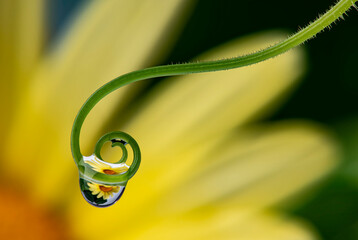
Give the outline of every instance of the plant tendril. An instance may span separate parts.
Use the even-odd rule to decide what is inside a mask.
[[[324,14],[307,26],[285,40],[263,50],[250,54],[233,58],[214,61],[158,66],[132,72],[125,74],[114,79],[101,87],[90,96],[81,108],[76,117],[73,126],[71,136],[71,148],[73,157],[78,167],[80,175],[84,178],[94,182],[110,185],[125,183],[136,173],[140,164],[141,156],[139,147],[135,140],[129,135],[123,132],[118,131],[105,134],[96,144],[94,154],[102,160],[100,150],[105,142],[112,142],[112,147],[118,146],[122,149],[123,155],[118,163],[125,163],[128,154],[125,145],[129,144],[133,151],[133,161],[130,167],[125,173],[117,175],[110,175],[94,171],[86,168],[80,148],[80,132],[85,119],[93,107],[105,96],[121,87],[134,82],[142,80],[160,77],[189,74],[194,73],[207,72],[225,70],[251,65],[279,55],[307,41],[339,19],[345,13],[352,7],[357,8],[355,4],[356,0],[340,0]]]

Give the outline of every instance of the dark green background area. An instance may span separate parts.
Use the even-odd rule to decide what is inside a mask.
[[[315,39],[305,44],[309,61],[309,68],[305,79],[293,96],[279,112],[272,119],[291,118],[309,118],[324,122],[332,122],[347,116],[357,114],[358,110],[354,103],[357,103],[358,81],[357,76],[358,60],[358,50],[355,45],[358,41],[358,13],[355,9],[349,15],[346,21],[341,21],[329,31],[322,33]],[[259,31],[274,29],[283,29],[293,33],[300,27],[304,27],[330,6],[335,1],[301,1],[297,2],[287,1],[268,1],[200,0],[186,28],[171,57],[169,62],[183,62],[210,48],[234,38]]]
[[[305,44],[308,60],[308,71],[301,84],[279,110],[266,121],[273,121],[294,118],[302,118],[319,122],[331,129],[342,145],[344,160],[340,167],[305,203],[290,210],[292,214],[308,219],[325,239],[338,240],[338,239],[353,240],[358,239],[358,150],[358,109],[357,105],[358,89],[358,10],[351,10],[345,21],[340,21],[330,30],[320,34],[314,39]],[[331,0],[311,0],[293,1],[275,0],[271,1],[263,0],[256,1],[248,0],[199,0],[191,16],[173,50],[164,63],[186,62],[204,51],[237,37],[256,32],[273,29],[283,29],[293,34],[299,27],[303,27],[336,2]],[[54,42],[68,18],[84,1],[56,0],[49,5],[51,21],[49,23],[50,32],[49,36],[50,42]]]

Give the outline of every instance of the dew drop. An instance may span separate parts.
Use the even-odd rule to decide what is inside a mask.
[[[83,164],[79,166],[80,174],[79,172],[80,177],[79,180],[81,192],[86,201],[92,205],[98,207],[107,207],[112,205],[121,198],[126,186],[127,181],[122,182],[115,185],[108,185],[101,183],[94,182],[91,178],[94,174],[98,173],[105,174],[109,176],[116,175],[120,175],[126,173],[129,168],[130,167],[123,162],[114,164],[112,163],[105,162],[94,154],[92,156],[83,156]]]
[[[81,192],[86,201],[92,205],[96,207],[107,207],[112,205],[121,198],[122,195],[125,189],[125,185],[118,185],[114,186],[106,185],[102,185],[97,183],[91,182],[82,178],[79,179]]]

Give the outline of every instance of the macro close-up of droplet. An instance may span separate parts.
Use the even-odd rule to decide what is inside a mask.
[[[85,200],[93,206],[100,207],[107,207],[112,205],[120,199],[129,180],[136,172],[140,164],[140,151],[138,145],[132,137],[125,133],[116,131],[106,134],[97,142],[93,154],[89,156],[84,156],[78,152],[78,160],[77,165],[79,172],[79,181],[81,193]],[[121,151],[122,155],[119,160],[116,158],[104,161],[101,155],[101,149],[106,142],[111,142],[111,147],[119,147]],[[127,165],[127,156],[132,156],[133,160]],[[132,151],[128,152],[126,146],[130,147]]]
[[[116,201],[120,199],[125,189],[127,183],[126,181],[120,184],[115,184],[111,185],[98,183],[84,178],[80,173],[80,177],[79,181],[81,192],[86,201],[92,205],[98,207],[107,207],[113,205]],[[85,172],[91,175],[98,173],[108,175],[120,175],[125,173],[130,167],[123,162],[119,161],[121,163],[109,163],[102,160],[94,154],[92,155],[83,157],[83,159]]]
[[[86,201],[92,205],[98,207],[107,207],[112,205],[121,198],[122,195],[125,189],[125,186],[117,185],[115,186],[103,185],[96,183],[88,181],[82,178],[79,179],[81,192]]]

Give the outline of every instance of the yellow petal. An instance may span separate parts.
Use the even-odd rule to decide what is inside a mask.
[[[126,172],[129,168],[128,166],[122,166],[124,167],[114,168],[112,169],[117,173],[122,173]]]
[[[137,0],[129,1],[121,0],[119,1],[91,1],[86,8],[82,10],[77,18],[70,27],[55,49],[48,55],[38,73],[32,92],[36,107],[42,107],[50,114],[56,117],[56,121],[70,126],[76,113],[87,98],[98,88],[114,78],[130,71],[136,70],[155,63],[154,59],[160,59],[164,54],[160,54],[171,39],[173,34],[184,19],[181,14],[187,5],[191,5],[192,1],[175,0],[171,1],[151,0]],[[126,102],[126,97],[130,97],[126,91],[127,86],[108,96],[93,110],[85,124],[85,131],[82,139],[86,146],[94,141],[94,136],[108,119],[109,115],[117,108],[121,108]],[[176,27],[169,26],[173,21]],[[130,87],[139,86],[133,83]]]
[[[21,93],[28,84],[29,78],[37,62],[43,47],[44,27],[43,21],[44,13],[44,0],[25,1],[6,0],[0,2],[0,72],[1,76],[0,87],[0,108],[3,116],[0,120],[0,129],[3,139],[6,134],[12,121],[13,108],[17,106],[16,104],[21,97]]]
[[[91,192],[92,190],[92,195],[96,195],[101,191],[98,189],[91,189],[90,187]]]
[[[13,73],[16,77],[18,81],[29,80],[24,76],[32,72],[34,66],[37,62],[40,56],[41,51],[43,47],[44,29],[44,9],[45,5],[43,0],[25,1],[26,2],[15,0],[12,1],[6,0],[0,2],[0,44],[1,60],[6,60],[6,62],[1,62],[1,66],[11,65],[9,69],[4,68],[3,70],[14,71]],[[20,83],[15,85],[16,87],[20,87]]]
[[[319,180],[336,166],[338,158],[338,151],[336,145],[325,131],[313,125],[305,123],[288,123],[277,124],[270,127],[255,128],[237,132],[235,138],[231,138],[211,151],[192,168],[182,173],[182,183],[177,185],[172,184],[170,194],[166,194],[166,200],[160,203],[162,212],[183,212],[204,205],[219,201],[241,206],[255,205],[258,209],[278,204],[300,192]]]
[[[311,186],[327,174],[337,164],[337,147],[328,134],[323,130],[313,124],[296,122],[289,122],[268,126],[254,127],[239,131],[232,136],[200,151],[187,153],[188,159],[175,156],[161,160],[162,165],[154,169],[149,167],[152,158],[146,158],[138,173],[128,185],[124,196],[118,204],[112,207],[111,211],[100,211],[84,204],[79,193],[72,198],[69,220],[74,227],[80,231],[88,233],[88,236],[98,236],[91,229],[99,227],[115,228],[116,224],[120,224],[130,231],[136,229],[130,223],[135,222],[139,225],[149,222],[155,222],[158,217],[169,218],[170,216],[184,214],[204,206],[223,204],[228,207],[249,208],[257,211],[280,204]],[[123,219],[116,219],[120,213]],[[103,219],[100,223],[94,219]]]
[[[135,231],[130,232],[126,239],[146,240],[153,239],[186,239],[191,240],[204,239],[209,240],[220,239],[227,240],[231,239],[250,240],[285,240],[289,239],[310,240],[318,239],[314,231],[304,222],[275,214],[264,212],[255,213],[251,212],[247,209],[227,208],[214,208],[210,209],[206,209],[178,216],[162,219],[159,221],[148,222],[148,224],[140,227]],[[114,236],[112,239],[116,239]]]
[[[31,192],[45,198],[51,198],[56,201],[55,192],[65,188],[64,178],[69,181],[73,181],[76,175],[69,147],[69,139],[72,123],[77,112],[88,96],[99,86],[120,74],[152,63],[150,56],[167,43],[174,28],[168,31],[169,25],[181,12],[186,4],[192,2],[179,0],[169,1],[134,0],[136,1],[91,1],[71,25],[67,33],[57,46],[43,61],[39,69],[29,92],[24,92],[21,99],[22,104],[17,107],[17,111],[10,134],[10,139],[6,139],[5,150],[6,163],[4,167],[9,173],[16,174],[19,179],[31,179],[36,188]],[[114,110],[119,98],[115,94],[103,102],[93,113],[94,118],[86,122],[82,142],[88,145],[83,153],[88,155],[96,134],[104,123],[110,113]],[[27,141],[22,146],[22,151],[18,151],[19,136]],[[31,173],[29,169],[36,169],[36,174]]]
[[[105,196],[103,198],[106,199],[105,197],[106,197],[106,193],[105,193],[101,191],[100,192],[97,196],[97,198],[101,198],[99,197]]]
[[[14,26],[14,30],[16,35],[16,50],[15,54],[17,61],[18,72],[20,81],[22,78],[26,79],[26,75],[32,72],[34,68],[38,62],[43,50],[44,46],[43,44],[45,35],[44,31],[45,23],[44,19],[45,17],[45,0],[36,0],[32,1],[17,1],[18,15],[18,19],[17,26]],[[18,86],[20,90],[22,86]]]
[[[145,102],[143,107],[128,124],[126,131],[140,139],[143,151],[153,155],[161,155],[165,152],[174,154],[208,139],[220,137],[234,128],[267,112],[273,108],[274,102],[282,97],[297,81],[304,71],[303,53],[298,48],[275,58],[252,66],[239,69],[209,73],[189,75],[165,81],[155,89]],[[214,59],[232,57],[257,50],[274,43],[285,37],[285,34],[277,32],[266,32],[239,39],[212,51],[198,59]]]

